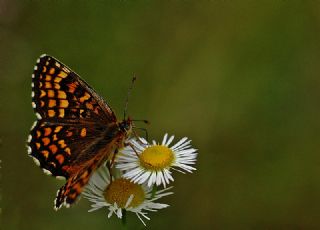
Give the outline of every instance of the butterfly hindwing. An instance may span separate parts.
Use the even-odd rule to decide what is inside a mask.
[[[79,158],[72,163],[69,170],[71,175],[68,179],[65,185],[58,190],[54,208],[57,210],[63,205],[67,207],[74,203],[74,202],[80,194],[87,183],[93,171],[100,167],[111,155],[111,153],[115,152],[118,147],[117,142],[119,141],[113,136],[109,134],[113,132],[110,130],[100,141],[93,145],[88,149],[88,153],[94,153],[94,155],[87,154],[82,156],[89,159],[85,161],[82,160],[78,162]]]
[[[87,184],[92,173],[96,168],[98,166],[98,162],[93,162],[93,164],[87,165],[88,166],[82,168],[79,172],[68,179],[65,185],[60,188],[57,192],[57,196],[55,200],[54,205],[55,210],[58,210],[63,204],[67,207],[74,203],[83,190],[83,186]]]
[[[40,120],[36,122],[30,133],[29,141],[28,145],[29,145],[30,154],[39,165],[46,173],[58,177],[63,177],[67,178],[73,173],[70,169],[70,166],[76,162],[81,164],[87,160],[82,156],[90,156],[91,147],[96,145],[103,137],[104,133],[108,132],[107,128],[102,127],[98,124],[87,125],[82,123],[63,123],[62,121],[59,123],[53,123]]]

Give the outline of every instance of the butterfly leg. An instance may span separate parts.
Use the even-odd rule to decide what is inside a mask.
[[[110,178],[110,181],[114,180],[113,179],[112,166],[109,160],[108,162],[107,160],[106,165],[106,166],[108,170]]]
[[[145,145],[147,144],[145,143],[143,143],[138,135],[135,131],[136,130],[132,130],[132,132],[135,137],[140,144]],[[140,129],[145,131],[146,133],[146,139],[148,142],[148,134],[147,129],[141,128],[137,128],[135,129]]]
[[[135,153],[138,159],[140,159],[140,157],[138,153],[134,147],[131,143],[127,143],[126,145],[131,147]],[[151,163],[150,166],[152,166]],[[146,162],[145,161],[145,163],[146,163]],[[148,164],[148,163],[147,162],[147,164]]]
[[[130,143],[127,143],[127,145],[131,147],[135,153],[138,158],[140,158],[138,153],[134,147],[134,145]]]
[[[111,160],[111,165],[110,163],[111,167],[113,167],[115,160],[116,154],[118,153],[118,149],[117,148],[114,152],[114,153]]]
[[[111,161],[109,161],[107,162],[107,166],[111,180],[112,180],[113,176],[112,173],[112,169],[114,165],[116,154],[118,153],[118,149],[117,148],[114,152],[113,156],[112,157]]]
[[[145,133],[145,137],[147,141],[148,142],[149,142],[149,138],[148,131],[146,128],[137,127],[134,129],[138,129],[144,132]],[[144,142],[143,144],[141,140],[140,142],[140,138],[138,138],[138,136],[134,130],[133,132],[135,136],[136,136],[138,141],[144,145],[146,144]]]

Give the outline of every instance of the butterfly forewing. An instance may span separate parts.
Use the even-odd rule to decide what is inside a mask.
[[[54,58],[46,55],[43,55],[38,61],[34,69],[32,84],[32,104],[37,114],[38,118],[50,119],[52,120],[60,118],[69,119],[88,119],[96,121],[104,121],[115,122],[116,118],[113,112],[103,99],[95,93],[93,89],[74,72],[69,68]]]
[[[74,72],[69,68],[51,56],[46,55],[42,55],[38,60],[32,76],[32,104],[38,118],[31,130],[28,140],[29,153],[45,172],[54,176],[68,178],[67,183],[59,190],[55,203],[55,208],[59,209],[63,203],[67,206],[73,203],[81,192],[84,186],[88,181],[92,172],[102,164],[119,145],[118,139],[123,138],[123,134],[119,130],[118,124],[115,115],[112,110],[102,98],[84,81]]]

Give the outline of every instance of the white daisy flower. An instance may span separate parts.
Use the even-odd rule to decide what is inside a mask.
[[[129,140],[129,146],[125,147],[116,157],[116,167],[124,172],[123,177],[131,180],[132,182],[140,184],[146,183],[150,187],[156,184],[157,185],[163,184],[164,187],[172,181],[174,180],[171,174],[170,168],[183,173],[190,172],[197,169],[191,166],[195,164],[197,155],[197,150],[191,147],[190,142],[192,141],[185,137],[183,138],[171,147],[168,146],[173,142],[174,136],[168,138],[168,134],[165,134],[161,144],[157,144],[154,140],[151,145],[143,138]]]
[[[134,212],[145,226],[144,218],[148,220],[150,219],[147,215],[147,211],[156,211],[167,207],[170,205],[154,202],[162,197],[172,194],[174,193],[167,191],[173,187],[160,190],[155,192],[150,188],[145,185],[136,184],[125,178],[120,178],[114,179],[111,184],[109,172],[106,166],[101,166],[92,176],[82,195],[87,199],[92,202],[90,212],[105,207],[109,209],[108,218],[110,218],[114,213],[119,219],[123,218],[123,211]]]

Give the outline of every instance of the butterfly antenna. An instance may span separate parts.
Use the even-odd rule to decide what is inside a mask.
[[[135,80],[136,82],[136,78],[137,77],[133,76],[130,87],[129,88],[127,93],[127,97],[125,103],[124,115],[124,119],[126,119],[126,115],[128,106],[129,95],[130,96]]]
[[[142,122],[146,124],[150,124],[151,123],[147,120],[143,119],[132,119],[132,121],[137,122]]]

